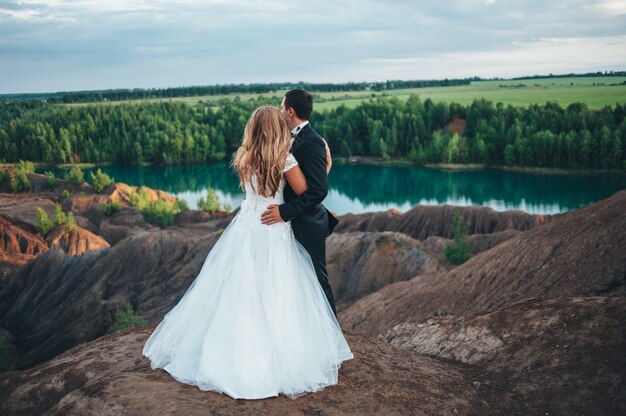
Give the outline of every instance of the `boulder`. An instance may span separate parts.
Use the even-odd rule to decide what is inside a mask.
[[[360,232],[333,234],[327,239],[327,265],[329,278],[339,310],[359,298],[376,291],[388,284],[409,279],[419,274],[432,272],[444,269],[439,260],[435,258],[426,250],[421,242],[401,233],[389,232],[374,233]]]
[[[46,237],[49,247],[59,247],[65,252],[71,255],[80,255],[93,250],[99,250],[110,246],[107,241],[87,230],[77,226],[74,232],[68,232],[61,226],[56,226]]]
[[[501,387],[505,400],[523,404],[528,414],[626,414],[626,399],[623,388],[623,381],[626,374],[624,324],[626,317],[626,296],[590,296],[544,299],[532,298],[517,302],[494,312],[436,317],[420,322],[410,319],[380,334],[379,339],[416,353],[458,361],[476,366],[502,383]]]
[[[4,217],[16,226],[31,232],[36,232],[35,226],[37,219],[37,214],[36,207],[40,207],[47,213],[50,218],[54,217],[55,202],[47,197],[35,194],[27,193],[18,194],[6,193],[0,193],[0,216]]]

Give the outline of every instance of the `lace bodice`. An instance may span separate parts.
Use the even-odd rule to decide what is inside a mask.
[[[257,193],[254,189],[258,189],[258,184],[256,175],[253,175],[250,181],[245,181],[246,196],[242,204],[242,209],[252,208],[253,210],[264,209],[264,207],[270,204],[280,204],[284,203],[284,189],[286,182],[284,176],[280,179],[279,187],[274,197],[266,197]],[[285,166],[283,170],[283,173],[298,165],[298,163],[293,154],[289,153],[286,159]]]

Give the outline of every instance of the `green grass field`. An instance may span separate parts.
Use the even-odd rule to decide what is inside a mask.
[[[500,102],[517,106],[527,106],[531,104],[543,104],[548,101],[555,102],[564,107],[574,102],[584,102],[591,108],[597,109],[608,105],[613,106],[617,103],[626,104],[626,85],[610,86],[610,84],[626,82],[626,77],[591,77],[589,78],[571,78],[499,81],[479,81],[466,86],[422,88],[386,91],[381,93],[376,93],[376,96],[395,96],[401,99],[405,99],[411,94],[417,94],[423,99],[430,98],[434,101],[455,102],[462,104],[470,104],[475,98],[484,98],[495,103]],[[349,96],[340,95],[336,93],[320,94],[325,98],[334,100],[318,103],[316,107],[319,110],[330,109],[342,104],[349,106],[356,106],[363,100],[371,97],[372,93],[357,92]],[[521,83],[525,87],[518,87]]]
[[[424,100],[428,97],[437,102],[456,102],[462,104],[468,104],[479,97],[495,102],[517,106],[527,106],[531,104],[543,104],[548,101],[555,102],[564,107],[574,102],[585,102],[590,108],[597,109],[608,105],[613,107],[617,103],[626,104],[626,85],[611,86],[610,84],[619,84],[626,81],[626,77],[573,77],[571,78],[552,78],[505,81],[478,81],[466,86],[402,89],[379,92],[367,91],[316,93],[317,101],[315,107],[317,111],[330,110],[342,104],[353,108],[363,101],[376,97],[393,96],[403,100],[416,93]],[[222,100],[238,98],[243,101],[259,97],[270,98],[279,106],[284,90],[265,94],[236,94],[188,97],[180,97],[168,99],[130,100],[124,103],[142,102],[181,101],[194,105],[201,101],[218,105]],[[87,105],[85,104],[68,104],[72,105]],[[107,102],[113,104],[119,102]]]

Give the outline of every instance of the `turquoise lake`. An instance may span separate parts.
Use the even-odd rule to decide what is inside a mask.
[[[400,166],[344,165],[334,164],[329,177],[329,193],[324,203],[330,210],[338,214],[382,211],[392,208],[405,212],[417,204],[432,205],[450,204],[459,206],[476,205],[488,206],[498,211],[519,209],[534,214],[553,214],[573,210],[608,197],[622,189],[626,189],[626,176],[574,175],[542,175],[483,170],[479,171],[450,171]],[[197,200],[202,196],[206,196],[208,186],[214,188],[222,201],[229,203],[234,208],[239,206],[244,196],[239,188],[237,175],[224,162],[211,164],[161,167],[107,166],[100,168],[117,181],[133,185],[142,185],[163,190],[187,201],[190,208],[197,208]],[[51,170],[59,177],[64,178],[66,172],[60,169],[39,169],[37,171]],[[84,169],[86,181],[91,182],[89,173],[97,169]]]

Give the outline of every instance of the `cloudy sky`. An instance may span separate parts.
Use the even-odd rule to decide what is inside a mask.
[[[509,77],[533,74],[626,70],[626,0],[506,0],[371,1],[367,0],[254,1],[250,0],[24,0],[18,1],[0,0],[0,93],[67,91],[72,90],[290,81],[325,82],[369,81],[393,79],[434,79],[472,77]]]

